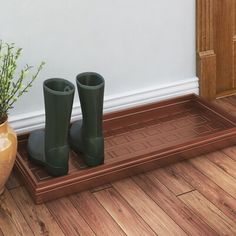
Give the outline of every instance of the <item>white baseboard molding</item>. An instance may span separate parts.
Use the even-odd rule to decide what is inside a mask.
[[[149,89],[138,90],[112,96],[105,97],[104,106],[104,113],[120,110],[131,107],[133,107],[149,103],[163,100],[192,93],[198,94],[199,90],[198,78],[192,78],[173,83],[171,83]],[[20,115],[10,116],[10,123],[17,133],[20,134],[28,132],[37,129],[43,128],[45,123],[45,114],[43,110],[28,113]],[[80,106],[78,103],[73,105],[72,121],[81,118],[81,113]]]

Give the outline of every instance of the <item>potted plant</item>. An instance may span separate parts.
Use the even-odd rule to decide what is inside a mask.
[[[32,66],[27,65],[16,73],[18,70],[18,60],[21,55],[22,49],[17,47],[13,44],[4,43],[4,42],[0,40],[0,195],[4,190],[4,186],[10,174],[13,167],[16,155],[17,147],[17,137],[15,132],[11,128],[8,123],[8,114],[9,110],[13,108],[14,103],[25,93],[27,92],[32,85],[33,81],[37,78],[39,73],[42,69],[45,63],[43,62],[39,65],[35,73],[31,74],[30,73]]]

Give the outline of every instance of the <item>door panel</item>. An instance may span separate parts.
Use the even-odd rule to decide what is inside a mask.
[[[200,80],[200,95],[206,98],[211,99],[236,93],[236,13],[236,0],[196,0],[197,4],[197,73]]]
[[[234,23],[233,25],[234,19],[234,8],[233,8],[235,0],[215,0],[215,26],[216,24],[215,30],[214,45],[216,56],[216,95],[219,95],[233,89],[234,88],[233,57],[233,45]]]

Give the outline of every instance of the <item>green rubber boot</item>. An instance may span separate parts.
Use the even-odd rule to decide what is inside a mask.
[[[49,79],[44,82],[43,87],[44,93],[45,111],[46,119],[45,130],[38,130],[31,133],[28,140],[28,148],[29,158],[34,162],[41,165],[45,166],[48,173],[53,176],[59,176],[64,175],[68,173],[69,148],[68,141],[68,134],[70,122],[73,101],[75,88],[73,84],[66,80],[62,79]]]
[[[72,149],[77,153],[83,153],[84,159],[87,165],[91,167],[93,166],[97,166],[104,163],[104,141],[102,129],[103,113],[103,109],[104,87],[105,83],[103,77],[96,73],[91,72],[88,72],[77,75],[76,80],[80,101],[81,105],[82,113],[83,120],[78,121],[73,124],[70,130],[70,144]]]

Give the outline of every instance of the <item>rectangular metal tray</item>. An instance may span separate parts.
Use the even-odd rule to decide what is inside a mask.
[[[26,147],[28,134],[22,135],[18,137],[19,143],[17,158],[15,166],[20,173],[26,186],[35,202],[40,203],[80,191],[96,187],[125,177],[130,176],[162,166],[226,147],[236,144],[236,118],[225,112],[218,107],[192,94],[162,102],[155,103],[104,115],[105,157],[105,163],[100,166],[92,168],[87,168],[81,157],[70,151],[69,174],[65,176],[54,178],[48,175],[43,168],[35,165],[28,161],[28,156]]]

